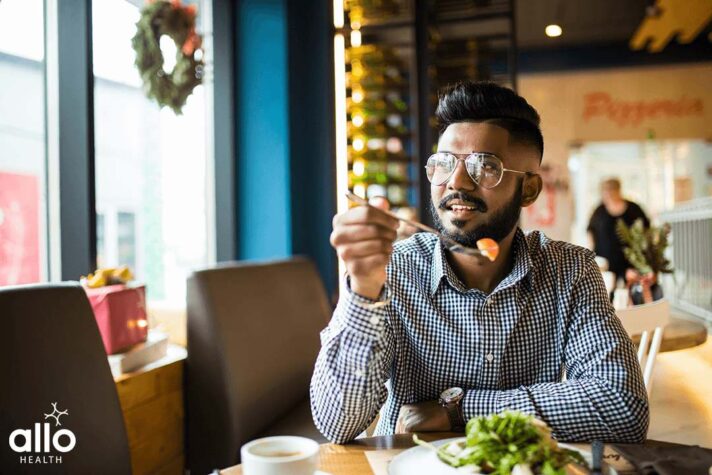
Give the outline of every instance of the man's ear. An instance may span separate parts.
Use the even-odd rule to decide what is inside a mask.
[[[541,177],[538,175],[527,175],[524,179],[522,186],[522,207],[527,207],[531,205],[535,202],[541,191],[543,187],[543,183]]]

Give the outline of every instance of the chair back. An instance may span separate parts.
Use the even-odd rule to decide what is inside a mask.
[[[117,393],[97,324],[84,290],[76,282],[52,285],[34,285],[0,288],[0,401],[0,473],[76,473],[131,474],[131,463],[125,427]]]
[[[640,335],[640,339],[637,356],[643,372],[643,377],[647,392],[651,394],[652,374],[655,362],[662,340],[664,328],[670,321],[670,314],[669,301],[662,299],[648,304],[638,305],[616,310],[617,315],[629,336]]]
[[[266,263],[229,263],[193,273],[188,280],[187,302],[188,324],[188,350],[186,387],[188,431],[188,463],[192,471],[201,473],[238,463],[240,446],[265,431],[275,422],[308,399],[309,384],[320,345],[319,333],[327,324],[331,313],[326,294],[315,267],[307,259],[295,259]]]

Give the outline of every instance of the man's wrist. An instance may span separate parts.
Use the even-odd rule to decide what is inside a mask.
[[[381,294],[382,294],[385,283],[376,284],[363,282],[356,278],[349,277],[349,282],[350,288],[353,292],[362,297],[368,299],[376,301],[380,298]]]

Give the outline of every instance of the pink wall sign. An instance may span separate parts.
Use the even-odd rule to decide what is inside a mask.
[[[0,285],[9,285],[38,282],[40,278],[39,227],[39,180],[37,176],[0,172]]]

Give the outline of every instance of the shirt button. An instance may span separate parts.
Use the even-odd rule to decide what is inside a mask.
[[[486,355],[486,358],[488,362],[492,362],[494,358],[494,355],[490,353]]]
[[[372,325],[377,326],[380,321],[380,317],[376,316],[372,316],[369,320]]]

